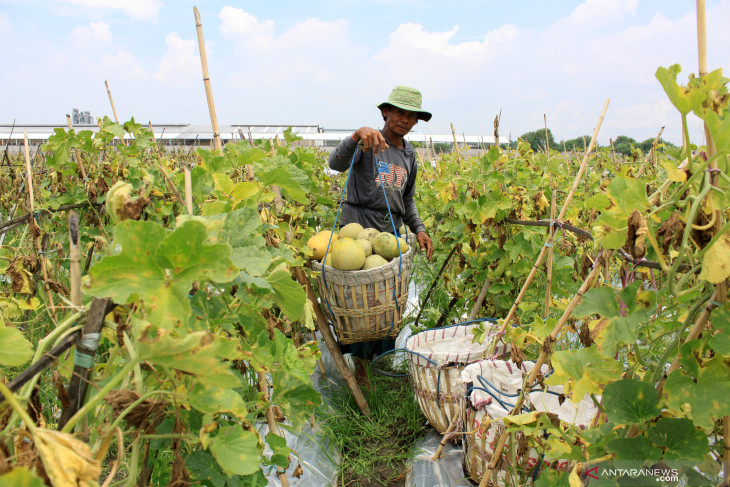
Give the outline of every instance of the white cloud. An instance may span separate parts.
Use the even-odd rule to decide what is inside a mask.
[[[167,46],[167,50],[163,56],[159,69],[153,76],[161,82],[179,82],[183,80],[197,77],[201,72],[196,40],[192,39],[183,39],[176,33],[171,33],[166,36],[165,42]]]
[[[73,43],[81,47],[88,46],[100,42],[107,43],[112,40],[112,34],[109,26],[107,23],[99,21],[100,22],[92,22],[85,26],[76,27],[71,34],[71,38]]]
[[[598,26],[607,24],[618,20],[622,20],[627,15],[635,13],[638,5],[638,0],[587,0],[576,7],[566,20],[571,26],[580,26],[592,29]]]
[[[133,54],[123,49],[120,49],[115,52],[104,55],[101,59],[101,66],[107,75],[113,74],[116,78],[145,78],[147,74],[143,67],[137,61]]]
[[[225,38],[232,38],[238,36],[259,35],[264,34],[271,35],[274,28],[274,22],[271,20],[265,20],[261,22],[253,15],[240,9],[229,6],[224,6],[219,13],[219,17],[221,21],[221,31]]]
[[[12,25],[4,12],[0,12],[0,37],[10,37],[13,33]]]
[[[159,10],[162,5],[161,0],[67,0],[72,4],[86,8],[97,9],[103,9],[120,10],[132,18],[140,20],[147,20],[156,21],[158,16]]]

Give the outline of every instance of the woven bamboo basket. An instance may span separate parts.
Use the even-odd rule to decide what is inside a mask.
[[[411,267],[415,246],[410,244],[407,252],[387,264],[370,270],[344,271],[313,261],[312,268],[317,274],[316,281],[323,308],[329,313],[338,342],[343,345],[359,342],[373,341],[385,338],[395,338],[399,334],[401,321],[407,302]]]
[[[493,340],[487,338],[483,344],[473,343],[473,331],[481,322],[490,320],[481,319],[441,328],[429,329],[411,336],[406,343],[406,348],[409,353],[410,363],[410,371],[416,396],[423,413],[433,427],[441,434],[445,434],[453,421],[461,421],[461,409],[463,405],[463,391],[460,386],[460,376],[462,371],[469,363],[483,359]],[[506,348],[500,344],[495,351],[496,356],[501,356]],[[497,331],[493,323],[487,323],[487,337],[490,331]],[[458,441],[459,437],[452,437]]]
[[[514,405],[515,396],[519,391],[525,378],[534,366],[534,362],[523,362],[519,368],[513,361],[483,360],[464,367],[460,380],[462,390],[465,394],[464,415],[464,428],[466,432],[464,444],[464,456],[465,468],[472,480],[479,483],[493,456],[496,445],[505,428],[503,418],[508,415]],[[541,455],[529,439],[519,431],[511,435],[503,450],[501,464],[493,473],[487,485],[494,487],[517,487],[531,484],[545,467],[559,471],[570,471],[573,467],[573,461],[553,459]],[[588,395],[576,405],[566,398],[561,405],[559,395],[563,391],[562,386],[551,386],[548,393],[538,389],[528,395],[523,406],[526,410],[548,411],[556,414],[565,425],[572,424],[582,429],[588,426],[598,411]],[[543,364],[542,373],[546,375],[548,368]]]

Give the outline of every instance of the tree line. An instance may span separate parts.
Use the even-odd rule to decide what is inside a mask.
[[[649,138],[640,142],[626,135],[619,135],[613,141],[613,147],[615,152],[623,154],[627,156],[631,156],[638,150],[645,154],[650,150],[655,138]],[[558,151],[571,151],[574,149],[581,152],[590,143],[591,135],[585,135],[573,139],[556,142],[549,127],[547,130],[547,138],[550,149]],[[523,134],[517,139],[529,143],[532,150],[537,151],[544,151],[546,144],[546,129],[540,129]],[[656,143],[676,149],[675,145],[660,138]]]

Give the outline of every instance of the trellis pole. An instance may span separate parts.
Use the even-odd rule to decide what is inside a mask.
[[[194,13],[196,24],[197,33],[204,84],[214,137],[214,146],[219,155],[222,155],[222,148],[215,106],[213,96],[208,69],[207,57],[203,35],[202,24],[200,14],[198,8],[194,6]]]

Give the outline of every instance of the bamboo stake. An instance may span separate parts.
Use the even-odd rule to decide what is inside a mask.
[[[161,155],[160,151],[159,146],[156,145],[156,153],[159,158],[154,162],[163,175],[165,181],[169,188],[176,197],[180,203],[183,207],[187,207],[186,203],[179,192],[174,183],[160,161]],[[153,142],[157,145],[157,143],[152,127],[151,122],[149,122],[149,128],[153,138]],[[192,206],[192,199],[191,204]],[[187,179],[186,182],[187,185]]]
[[[593,268],[555,326],[549,337],[545,339],[545,344],[549,346],[544,346],[539,357],[529,375],[525,381],[513,408],[509,415],[511,416],[519,413],[524,402],[527,393],[531,388],[540,372],[542,365],[544,365],[552,351],[549,345],[556,341],[562,329],[569,319],[575,307],[577,306],[585,292],[591,288],[595,282],[598,275],[601,271],[603,266],[601,261],[609,259],[613,251],[609,250],[605,250],[600,252],[595,261]],[[493,453],[492,458],[480,482],[479,487],[487,487],[489,479],[492,475],[497,464],[501,460],[502,454],[508,435],[506,428],[501,435]]]
[[[78,217],[75,211],[71,211],[69,215],[69,244],[70,274],[71,300],[73,305],[78,307],[82,306],[81,281],[80,245],[80,237]]]
[[[482,286],[482,287],[475,303],[470,313],[468,320],[470,321],[475,319],[478,313],[481,308],[489,288],[491,285],[491,281],[488,277]]]
[[[457,155],[457,159],[459,163],[459,169],[461,172],[461,157],[458,143],[456,138],[455,131],[453,124],[454,123],[450,123],[452,134],[454,146]]]
[[[574,194],[579,184],[588,162],[588,157],[594,146],[599,131],[608,108],[610,100],[608,98],[605,103],[592,137],[570,191],[567,196],[559,214],[557,220],[562,220],[568,208]],[[531,270],[518,296],[499,329],[499,333],[502,334],[516,314],[516,310],[523,298],[549,248],[547,245],[552,244],[552,240],[549,236],[545,245],[542,249],[535,264]],[[493,353],[493,349],[496,344],[497,340],[493,340],[489,354]]]
[[[40,261],[45,290],[53,318],[57,321],[57,315],[53,298],[48,281],[48,276],[45,259],[45,253],[43,252],[40,239],[35,232],[31,232],[33,236],[34,245]],[[24,131],[24,150],[26,166],[28,195],[31,219],[35,210],[34,205],[33,178],[29,152],[27,131]]]
[[[185,194],[185,205],[189,214],[189,215],[193,215],[193,210],[192,187],[191,174],[190,169],[187,164],[184,164],[184,172]]]
[[[84,181],[86,181],[87,177],[85,169],[82,161],[75,147],[73,150],[78,168]],[[70,115],[66,114],[67,123],[69,131],[73,129],[72,121]]]
[[[457,420],[460,411],[457,410],[451,419],[450,424],[447,430],[444,434],[442,439],[435,453],[432,457],[432,460],[437,461],[441,456],[444,448],[446,444],[449,440],[451,434],[456,428],[458,423]]]
[[[269,431],[277,435],[284,437],[284,435],[280,433],[274,414],[273,405],[269,405],[266,409],[266,415]],[[258,387],[263,396],[262,400],[267,403],[269,399],[268,394],[268,385],[264,371],[257,371]],[[282,472],[277,469],[277,473],[282,486],[283,487],[289,487],[288,478],[285,471]]]
[[[343,377],[355,400],[360,410],[367,416],[371,416],[371,411],[368,404],[363,395],[361,390],[356,381],[352,372],[347,364],[331,331],[327,320],[324,315],[319,304],[315,293],[309,280],[301,267],[296,267],[294,271],[298,282],[305,287],[308,298],[312,305],[315,311],[317,327],[321,333],[327,347],[331,353],[337,367]]]
[[[611,152],[612,161],[614,165],[614,172],[618,172],[618,164],[617,162],[613,139],[609,139],[610,142]]]
[[[639,178],[643,174],[646,164],[650,159],[655,152],[655,148],[662,134],[665,127],[663,125],[659,132],[653,141],[652,146],[649,152],[645,158],[639,170],[636,175],[636,178]]]
[[[107,91],[112,110],[114,118],[116,123],[119,124],[119,120],[115,107],[109,85],[107,80],[104,81]]]
[[[547,266],[546,295],[544,306],[544,318],[548,318],[551,304],[551,291],[553,268],[553,246],[548,247]],[[551,198],[551,205],[550,216],[551,220],[555,220],[556,200],[557,191],[553,188]],[[552,241],[554,240],[554,224],[551,224],[549,228],[549,234],[548,239]]]
[[[547,125],[546,120],[546,116],[544,113],[544,123],[546,139],[545,149],[548,162],[549,162],[549,155],[550,151],[549,142],[549,134]]]
[[[208,106],[214,135],[214,146],[220,155],[223,155],[218,124],[208,69],[207,59],[201,20],[198,8],[194,6],[194,11],[200,55],[203,78]]]

